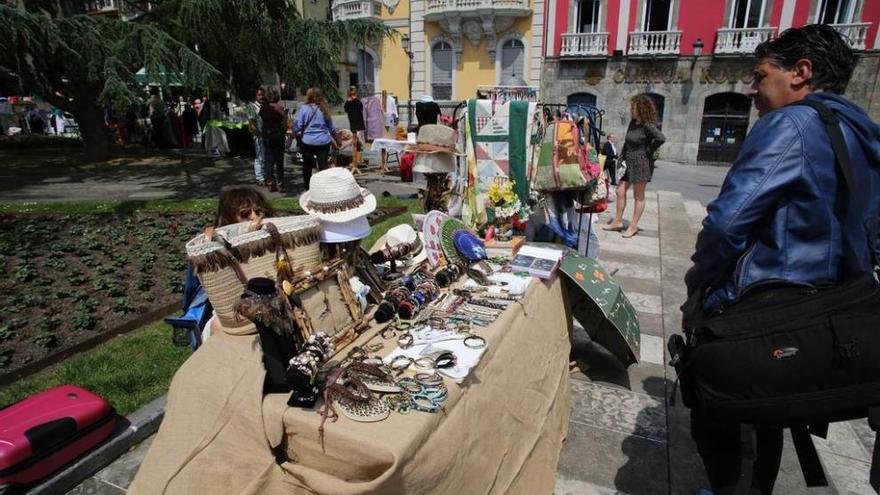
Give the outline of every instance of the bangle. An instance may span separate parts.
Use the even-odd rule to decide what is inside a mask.
[[[402,378],[397,381],[397,385],[401,387],[404,391],[410,394],[419,394],[424,391],[424,387],[415,380],[411,378]]]
[[[393,325],[388,325],[379,331],[379,336],[384,339],[389,339],[395,336],[396,334],[395,327],[394,329]]]
[[[473,349],[478,349],[486,347],[487,344],[485,338],[475,335],[470,335],[464,339],[463,344],[467,347]]]
[[[450,352],[446,352],[435,358],[435,368],[450,368],[455,366],[457,362],[457,359],[454,353]]]
[[[372,365],[379,367],[384,365],[384,364],[383,360],[379,357],[377,356],[373,356],[362,360],[362,363]]]
[[[365,350],[359,346],[355,346],[349,351],[347,355],[348,358],[354,360],[360,360],[366,358],[367,354]]]
[[[435,401],[428,397],[422,394],[418,394],[413,396],[411,402],[411,408],[420,411],[424,412],[435,413],[440,410],[440,406]]]
[[[416,368],[421,369],[432,369],[436,367],[436,363],[435,360],[429,357],[425,356],[426,357],[421,357],[413,361]]]
[[[428,387],[435,386],[439,385],[443,383],[443,379],[440,375],[435,372],[433,373],[421,372],[415,374],[415,381],[424,386]]]
[[[406,333],[399,336],[397,340],[399,346],[403,349],[407,349],[413,346],[414,342],[414,336],[410,333]]]
[[[406,356],[399,355],[392,359],[389,365],[393,370],[400,371],[407,369],[413,362],[413,360]]]

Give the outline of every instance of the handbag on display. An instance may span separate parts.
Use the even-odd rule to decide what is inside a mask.
[[[810,436],[827,430],[828,423],[868,417],[871,428],[880,432],[880,325],[880,265],[868,226],[868,246],[874,256],[874,270],[831,287],[800,286],[785,283],[767,284],[746,294],[736,303],[710,316],[686,316],[685,340],[681,335],[672,335],[668,344],[672,361],[681,382],[684,403],[712,419],[751,424],[770,424],[790,427],[808,486],[826,486],[827,482]],[[848,151],[837,117],[820,102],[805,100],[795,104],[808,105],[817,110],[830,136],[839,173],[848,191],[856,192]],[[880,441],[875,441],[870,479],[875,490],[880,489]],[[848,194],[855,212],[864,212],[866,208],[857,194]]]
[[[575,210],[579,213],[601,213],[607,210],[609,199],[609,180],[602,174],[601,178],[597,181],[597,185],[583,195],[580,201],[580,206]]]
[[[571,119],[561,119],[552,123],[547,127],[539,146],[539,153],[532,169],[531,181],[533,189],[542,192],[575,191],[587,190],[594,186],[594,179],[598,177],[600,168],[598,154],[589,144],[581,144],[581,128]]]

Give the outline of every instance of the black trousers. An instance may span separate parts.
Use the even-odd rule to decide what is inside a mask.
[[[617,159],[606,159],[605,166],[605,170],[607,171],[609,179],[611,185],[617,185],[616,169],[617,163]]]
[[[713,491],[715,495],[727,495],[733,493],[742,472],[743,459],[742,450],[741,425],[737,423],[720,422],[709,419],[696,410],[691,410],[691,433],[703,462]],[[783,445],[782,428],[775,426],[756,426],[755,457],[752,472],[750,494],[768,495],[772,493],[780,465]]]
[[[267,182],[275,182],[279,188],[284,188],[284,141],[277,141],[264,140],[264,166]]]
[[[328,160],[330,148],[330,143],[316,146],[304,144],[301,144],[300,149],[303,161],[303,176],[305,189],[308,190],[312,172],[316,165],[319,170],[323,170],[328,168]]]

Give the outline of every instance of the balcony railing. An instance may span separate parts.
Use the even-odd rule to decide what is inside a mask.
[[[371,17],[380,17],[381,13],[381,3],[373,0],[344,0],[333,3],[332,14],[334,20],[346,20]]]
[[[831,24],[843,37],[849,41],[851,47],[856,50],[864,50],[866,46],[866,40],[868,28],[870,27],[870,23],[853,23],[849,24]]]
[[[629,44],[628,55],[677,55],[679,52],[681,36],[681,31],[652,31],[648,32],[631,32],[629,36]]]
[[[523,15],[529,10],[529,5],[528,0],[427,0],[426,16],[431,16],[431,14],[443,14],[447,13],[466,14],[469,12],[480,12],[499,11],[503,13],[506,10],[518,12],[523,11]]]
[[[602,56],[608,54],[608,33],[565,33],[561,35],[562,41],[561,56]]]
[[[776,27],[767,27],[765,28],[740,28],[718,29],[714,53],[717,54],[751,54],[757,45],[765,41],[772,39],[776,36]]]

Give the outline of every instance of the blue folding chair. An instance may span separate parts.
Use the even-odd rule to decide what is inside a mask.
[[[176,345],[184,345],[188,343],[194,352],[201,344],[201,330],[213,314],[213,310],[205,292],[195,275],[191,265],[187,264],[184,287],[183,315],[178,317],[168,317],[163,320],[173,327],[172,340]]]

